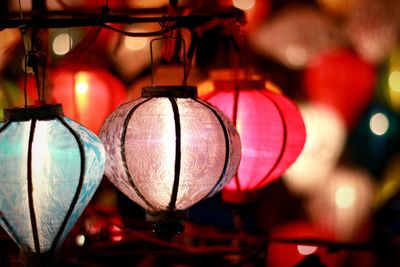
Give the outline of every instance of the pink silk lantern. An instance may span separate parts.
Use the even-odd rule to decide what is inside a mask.
[[[50,71],[48,81],[50,96],[49,94],[48,99],[54,102],[63,104],[64,113],[72,119],[84,125],[96,134],[98,133],[103,122],[112,111],[125,100],[126,92],[124,84],[105,69],[83,66],[71,68],[60,68]],[[37,99],[35,81],[33,77],[29,77],[27,81],[27,87],[28,93],[31,99]],[[19,85],[23,88],[23,82]]]
[[[354,126],[362,112],[372,98],[375,80],[375,71],[372,65],[365,62],[350,50],[342,49],[336,49],[319,55],[312,60],[305,71],[305,85],[307,94],[311,101],[327,104],[337,110],[343,117],[348,127]]]
[[[241,138],[242,144],[242,158],[237,173],[230,183],[226,185],[222,193],[225,202],[239,203],[251,201],[254,197],[254,191],[270,183],[280,177],[283,172],[292,164],[302,150],[306,137],[304,124],[301,116],[295,104],[283,95],[275,93],[266,89],[263,80],[215,80],[214,85],[215,90],[203,98],[222,110],[234,123]]]

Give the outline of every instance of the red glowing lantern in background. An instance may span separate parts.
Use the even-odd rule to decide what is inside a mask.
[[[103,122],[112,111],[125,100],[126,92],[124,84],[106,70],[98,68],[84,66],[86,67],[63,68],[55,69],[50,71],[48,80],[50,89],[48,97],[49,101],[63,104],[64,113],[72,119],[84,125],[95,133],[98,133]],[[32,76],[27,81],[27,89],[28,93],[32,99],[37,99],[35,81]]]
[[[351,51],[344,49],[336,49],[319,55],[312,60],[306,69],[304,75],[306,92],[311,101],[318,102],[329,105],[336,109],[343,117],[348,127],[354,126],[362,112],[372,98],[375,80],[375,72],[373,66],[365,62]]]
[[[328,247],[305,243],[306,244],[299,244],[284,242],[274,242],[269,243],[267,254],[267,266],[272,267],[291,267],[295,266],[304,260],[307,256],[314,255],[319,257],[320,262],[330,267],[341,266],[347,253],[344,251],[332,253],[328,251]],[[271,234],[271,240],[286,239],[315,239],[327,241],[335,241],[335,235],[328,231],[323,230],[308,222],[298,221],[299,222],[294,222],[272,229]]]
[[[205,100],[221,109],[234,123],[240,135],[242,144],[242,158],[236,176],[225,187],[222,194],[225,202],[248,202],[254,197],[254,191],[270,183],[279,177],[297,157],[302,150],[305,140],[305,127],[299,111],[294,103],[282,95],[266,89],[264,80],[214,80],[214,91],[204,97]]]

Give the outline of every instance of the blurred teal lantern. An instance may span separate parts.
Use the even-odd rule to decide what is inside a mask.
[[[0,224],[20,247],[22,254],[21,259],[28,261],[33,258],[36,262],[42,255],[46,257],[59,248],[98,187],[104,171],[105,161],[105,152],[102,144],[98,137],[81,125],[64,116],[61,105],[45,105],[41,106],[8,109],[4,111],[5,122],[0,124]]]

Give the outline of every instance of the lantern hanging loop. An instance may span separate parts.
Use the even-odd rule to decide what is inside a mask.
[[[158,41],[167,40],[174,40],[179,41],[182,43],[183,49],[183,76],[184,74],[182,85],[185,86],[187,85],[187,78],[186,59],[186,45],[185,41],[182,37],[178,36],[179,37],[173,37],[163,36],[163,37],[152,39],[150,43],[150,54],[151,74],[151,87],[155,86],[154,85],[154,63],[153,50],[153,46],[154,42]]]

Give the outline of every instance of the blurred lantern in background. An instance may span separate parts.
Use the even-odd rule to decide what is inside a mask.
[[[21,40],[21,35],[19,30],[17,29],[1,29],[0,34],[0,41],[1,39],[0,46],[0,72],[4,71],[3,70],[7,65],[9,61],[12,57],[12,52]]]
[[[356,123],[364,110],[372,99],[375,82],[375,71],[372,65],[365,62],[350,50],[344,49],[334,49],[323,53],[312,60],[308,65],[304,74],[304,78],[306,93],[311,101],[328,105],[337,110],[342,116],[348,127],[353,127]]]
[[[262,22],[266,20],[269,12],[271,8],[270,0],[232,0],[230,4],[235,7],[244,11],[246,18],[246,23],[243,28],[248,31],[252,31]],[[218,1],[226,5],[229,1],[223,0]]]
[[[49,41],[50,41],[49,45],[51,49],[52,55],[54,56],[53,58],[59,59],[66,55],[74,49],[82,39],[84,37],[85,31],[83,28],[77,27],[73,28],[49,29]]]
[[[48,98],[56,102],[62,102],[66,115],[72,119],[84,125],[95,133],[98,133],[102,124],[108,115],[119,105],[125,100],[126,93],[124,84],[106,70],[100,68],[85,66],[77,66],[66,68],[60,68],[49,71],[50,94]],[[27,89],[33,100],[36,95],[36,88],[34,79],[32,78],[27,80]]]
[[[316,189],[314,194],[307,205],[308,212],[313,222],[323,228],[333,232],[342,241],[354,241],[358,239],[358,235],[363,228],[368,222],[373,208],[374,188],[372,178],[369,174],[362,170],[354,168],[344,167],[339,167],[333,171],[322,185]],[[363,235],[360,241],[364,241],[368,240],[368,235]]]
[[[400,23],[399,19],[400,15],[400,2],[395,0],[385,0],[383,1],[367,0],[358,1],[351,13],[346,26],[348,35],[353,46],[361,56],[365,60],[371,63],[376,64],[380,63],[385,60],[388,54],[395,44],[398,37],[398,33],[400,28]]]
[[[299,6],[285,8],[261,26],[250,36],[250,44],[257,53],[266,57],[270,57],[282,64],[294,69],[299,69],[305,66],[316,56],[333,46],[337,46],[343,43],[343,38],[341,33],[337,27],[315,9],[309,7]]]
[[[352,161],[362,166],[367,169],[376,176],[380,175],[384,170],[388,161],[391,157],[400,147],[400,142],[398,137],[400,133],[400,119],[383,105],[375,103],[370,106],[360,120],[357,126],[348,137],[348,155],[351,157]]]
[[[124,80],[131,80],[145,70],[150,67],[150,47],[151,37],[134,37],[115,35],[109,41],[111,40],[108,51],[109,55],[116,70]],[[137,33],[157,31],[161,29],[159,24],[139,23],[128,25],[124,31]],[[153,45],[153,50],[157,51],[161,49],[161,42],[155,42]],[[160,53],[156,53],[152,58],[156,63],[160,58]]]
[[[400,113],[400,45],[397,45],[391,52],[387,63],[380,79],[380,83],[379,85],[383,91],[384,96],[390,108],[396,113]]]
[[[24,95],[23,91],[20,90],[17,85],[9,81],[2,80],[4,81],[0,81],[0,109],[8,108],[13,107],[20,106],[24,105]],[[3,121],[3,114],[1,111],[0,116],[0,121]]]
[[[352,14],[355,8],[360,0],[317,0],[318,4],[325,10],[331,14],[342,17],[346,17]]]
[[[387,202],[398,194],[400,190],[400,180],[399,176],[400,170],[400,155],[395,155],[390,161],[387,166],[383,174],[383,176],[380,180],[378,184],[377,189],[375,200],[375,207],[378,209],[383,207]]]
[[[222,114],[206,103],[197,99],[197,88],[192,86],[157,86],[143,88],[142,97],[118,107],[108,118],[102,127],[100,137],[104,144],[108,153],[106,175],[114,185],[131,199],[146,210],[148,220],[156,224],[155,230],[162,238],[169,239],[175,234],[182,231],[181,220],[185,210],[196,203],[218,192],[235,174],[240,158],[240,143],[239,136],[231,123]]]
[[[38,107],[24,107],[5,110],[5,123],[0,123],[0,183],[0,223],[21,249],[28,263],[33,258],[43,257],[46,262],[49,253],[59,248],[93,195],[99,184],[103,175],[106,155],[102,143],[92,132],[68,118],[63,116],[61,105],[46,105]],[[28,266],[47,266],[36,263]]]
[[[303,244],[287,243],[272,240],[287,239],[285,240],[304,239],[315,239],[335,242],[337,240],[334,234],[330,231],[319,228],[318,226],[308,222],[302,221],[296,221],[272,229],[271,232],[270,239],[273,241],[269,243],[266,255],[267,259],[267,266],[272,267],[290,267],[297,266],[300,262],[308,260],[306,257],[315,257],[313,260],[313,264],[305,265],[303,266],[322,266],[337,267],[342,266],[346,253],[342,251],[340,252],[330,252],[329,247],[323,246],[319,246],[307,243]],[[318,265],[317,260],[321,263],[326,265]]]
[[[303,194],[308,194],[312,193],[320,186],[324,183],[328,175],[335,167],[343,149],[346,138],[346,131],[344,123],[340,115],[330,107],[322,105],[309,103],[300,105],[300,111],[306,127],[307,138],[303,149],[296,161],[289,168],[284,174],[284,181],[292,192]]]
[[[236,203],[246,202],[252,200],[256,190],[270,183],[279,177],[293,162],[302,150],[306,138],[304,124],[299,111],[294,103],[284,96],[266,89],[264,80],[214,80],[214,91],[202,98],[220,109],[233,121],[241,137],[242,149],[242,157],[237,173],[230,183],[225,187],[222,194],[224,201]]]

